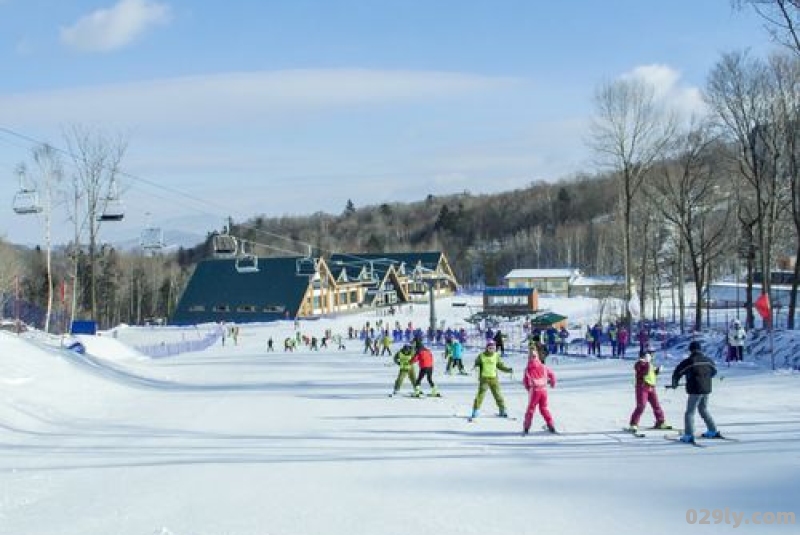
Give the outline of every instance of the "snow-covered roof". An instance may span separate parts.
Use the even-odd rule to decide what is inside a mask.
[[[620,276],[580,276],[571,282],[572,286],[581,286],[585,287],[590,286],[606,286],[615,285],[624,286],[624,277]]]
[[[580,270],[576,268],[563,268],[561,269],[515,269],[511,271],[504,277],[506,280],[523,278],[528,279],[542,279],[565,278],[571,278],[580,276]]]

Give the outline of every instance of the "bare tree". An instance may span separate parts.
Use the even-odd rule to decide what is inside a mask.
[[[782,138],[778,147],[779,155],[779,174],[789,182],[792,225],[794,229],[795,263],[788,313],[787,328],[794,329],[798,287],[798,281],[800,281],[800,263],[795,259],[800,258],[800,56],[775,55],[771,56],[769,64],[775,80],[775,126]]]
[[[759,270],[762,276],[762,291],[769,295],[771,291],[771,276],[776,229],[783,211],[788,208],[791,194],[788,182],[779,173],[779,159],[782,141],[777,123],[775,78],[765,62],[752,58],[745,52],[726,53],[712,70],[707,84],[706,98],[724,129],[725,136],[735,143],[738,149],[736,154],[739,172],[748,191],[741,197],[748,199],[738,205],[739,217],[744,227],[754,226],[755,232],[755,244]],[[748,287],[748,319],[752,318],[752,290]]]
[[[0,318],[2,318],[5,305],[7,300],[15,296],[16,286],[22,263],[19,253],[2,239],[0,239]]]
[[[693,330],[701,329],[703,293],[707,286],[706,277],[710,266],[719,260],[727,251],[731,205],[731,200],[725,177],[720,171],[719,156],[715,148],[715,137],[709,124],[692,121],[682,135],[676,137],[672,146],[673,156],[661,166],[658,178],[647,186],[654,198],[653,206],[678,232],[687,254],[686,258],[695,284],[695,307]],[[676,276],[682,279],[683,258],[673,263],[680,269]],[[680,250],[674,250],[674,255],[680,258]]]
[[[108,207],[108,202],[118,195],[120,165],[127,148],[127,142],[120,136],[112,138],[79,126],[74,126],[65,132],[65,136],[75,169],[74,187],[79,188],[85,202],[85,212],[82,218],[75,213],[77,229],[87,229],[88,239],[90,299],[92,317],[98,319],[98,296],[97,285],[98,271],[97,260],[99,251],[97,242],[105,211]],[[80,239],[76,239],[76,248],[80,248]],[[76,193],[72,198],[78,198]]]
[[[800,29],[800,0],[732,0],[733,5],[739,9],[749,6],[764,20],[766,29],[775,41],[791,50],[796,54],[800,54],[800,38],[797,33]]]
[[[590,144],[603,163],[610,165],[617,173],[623,244],[623,265],[626,302],[631,298],[632,274],[632,251],[631,242],[634,204],[647,174],[655,162],[662,157],[665,149],[674,133],[676,120],[655,97],[654,87],[638,79],[620,79],[600,86],[595,95],[595,113],[592,124]],[[625,319],[630,323],[630,313]]]
[[[37,206],[36,210],[42,209],[43,223],[45,260],[46,292],[44,331],[49,333],[53,304],[54,290],[52,260],[51,227],[52,223],[54,199],[59,184],[63,176],[63,168],[59,153],[50,145],[44,144],[34,148],[32,152],[33,170],[28,172],[28,166],[23,163],[18,168],[20,173],[26,175],[26,182],[34,185],[37,196],[36,200]]]

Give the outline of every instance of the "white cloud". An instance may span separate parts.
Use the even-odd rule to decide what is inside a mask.
[[[254,124],[265,118],[294,117],[302,113],[433,99],[453,98],[467,93],[486,92],[502,89],[514,83],[512,79],[458,73],[419,71],[376,71],[352,69],[336,70],[298,70],[231,73],[164,79],[146,82],[58,90],[16,95],[0,96],[0,114],[7,121],[22,125],[48,125],[74,122],[132,126],[210,126]]]
[[[168,23],[171,18],[170,8],[167,4],[163,4],[149,0],[121,0],[111,8],[100,9],[82,17],[71,26],[61,28],[61,41],[66,45],[77,50],[89,52],[106,52],[121,48],[130,43],[153,26]]]
[[[699,88],[682,83],[681,73],[669,66],[661,64],[638,66],[621,77],[639,79],[649,84],[654,89],[656,98],[660,99],[677,112],[686,117],[693,115],[706,115],[708,111]]]

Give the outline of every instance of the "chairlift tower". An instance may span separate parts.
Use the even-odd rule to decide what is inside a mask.
[[[140,239],[140,246],[145,253],[153,255],[158,253],[166,247],[163,230],[159,227],[153,226],[149,221],[151,213],[147,212],[146,215],[148,220],[148,224],[142,231]]]
[[[424,270],[415,276],[415,280],[424,284],[427,286],[429,297],[429,319],[431,332],[435,334],[437,327],[437,320],[435,306],[435,292],[437,285],[437,283],[443,281],[457,284],[451,276],[433,271],[434,270],[422,269]]]

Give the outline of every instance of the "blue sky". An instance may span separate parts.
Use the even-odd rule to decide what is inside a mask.
[[[110,236],[136,236],[147,223],[204,233],[230,215],[239,220],[258,215],[308,214],[319,211],[340,213],[349,198],[358,206],[421,199],[430,194],[503,191],[594,169],[585,141],[593,94],[599,83],[626,75],[643,76],[658,84],[665,97],[684,110],[697,109],[707,73],[723,52],[748,48],[762,54],[771,48],[760,21],[751,11],[733,12],[729,0],[677,0],[666,2],[572,0],[568,2],[529,0],[309,0],[208,2],[201,0],[0,0],[0,128],[66,149],[62,131],[75,123],[129,140],[124,163],[126,220],[102,231]],[[33,143],[0,129],[0,168],[5,169],[0,195],[11,200],[18,186],[14,169],[29,158]],[[10,210],[0,212],[0,231],[13,243],[39,242],[42,232],[34,215],[23,221]],[[62,228],[63,216],[54,210],[55,223]]]

